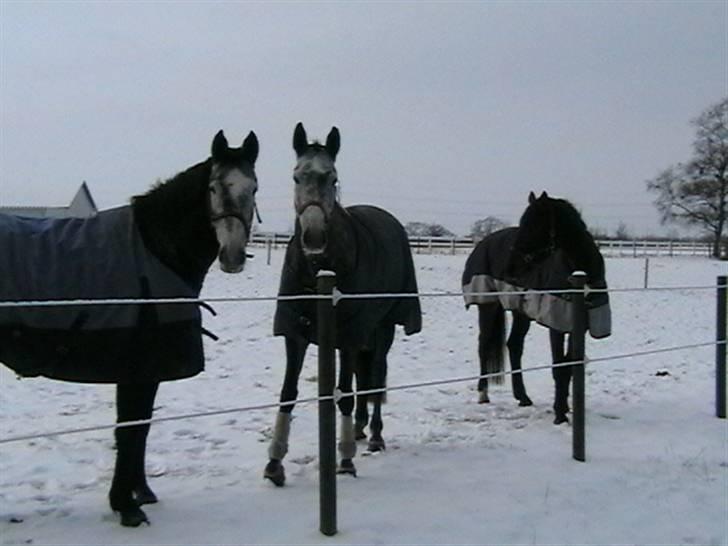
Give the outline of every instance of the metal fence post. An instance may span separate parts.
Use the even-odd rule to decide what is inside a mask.
[[[585,458],[585,372],[584,368],[585,348],[586,312],[584,289],[587,279],[586,273],[581,271],[574,271],[569,278],[570,284],[579,291],[573,294],[573,303],[574,323],[569,342],[572,360],[578,362],[572,366],[573,390],[572,402],[573,406],[573,434],[572,455],[574,459],[584,462]]]
[[[717,301],[716,360],[716,415],[720,418],[726,418],[726,339],[727,329],[726,312],[728,293],[728,276],[718,276]]]
[[[649,257],[645,257],[644,276],[644,289],[648,288],[649,268]]]
[[[319,400],[319,460],[320,482],[320,532],[327,536],[331,536],[337,533],[336,470],[336,408],[334,399]],[[318,321],[318,397],[330,397],[334,394],[335,378],[335,313],[333,300],[329,298],[319,300],[317,305]],[[319,295],[332,295],[336,280],[335,272],[327,271],[319,271],[317,278],[317,291]]]

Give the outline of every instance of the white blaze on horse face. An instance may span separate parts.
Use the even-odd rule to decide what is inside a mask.
[[[336,202],[336,188],[337,174],[333,162],[327,155],[318,153],[312,156],[303,156],[294,170],[295,187],[294,192],[294,206],[301,229],[303,250],[306,255],[320,255],[325,252],[327,244],[327,220],[332,213]]]
[[[209,188],[210,192],[210,207],[212,223],[220,249],[219,254],[220,267],[226,273],[237,273],[243,270],[246,259],[246,250],[255,209],[255,193],[257,189],[257,182],[253,176],[248,175],[236,168],[225,170],[214,165]]]

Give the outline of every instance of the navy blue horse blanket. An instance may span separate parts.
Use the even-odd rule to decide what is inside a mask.
[[[67,305],[52,307],[0,307],[0,361],[22,376],[40,376],[77,382],[110,383],[154,382],[194,376],[204,368],[200,306],[188,304],[141,304]],[[92,218],[40,219],[0,214],[0,301],[167,298],[198,298],[200,288],[190,286],[146,249],[135,224],[133,208],[126,206],[101,212]]]
[[[336,287],[344,294],[406,293],[417,294],[417,285],[414,266],[407,236],[399,221],[385,211],[374,206],[358,205],[345,208],[345,219],[355,239],[353,262],[347,267],[337,267]],[[336,306],[336,348],[362,348],[371,347],[376,328],[382,324],[403,325],[406,336],[421,331],[422,321],[420,303],[417,296],[401,298],[343,299]],[[278,301],[274,321],[274,335],[298,336],[317,344],[316,300]],[[279,296],[316,294],[316,272],[304,256],[299,236],[295,234],[288,245],[280,283]]]
[[[506,228],[490,235],[479,242],[467,260],[462,279],[462,285],[466,307],[472,304],[483,305],[499,304],[507,310],[518,311],[542,325],[561,332],[572,332],[574,323],[574,317],[570,294],[531,293],[521,294],[510,294],[514,292],[571,289],[568,279],[573,270],[564,252],[558,249],[519,278],[507,278],[506,268],[518,228]],[[585,298],[587,307],[587,330],[594,339],[603,338],[611,335],[611,313],[608,292],[589,292]],[[593,289],[602,289],[607,287],[605,278],[587,279],[588,286]],[[498,292],[497,299],[487,293]]]

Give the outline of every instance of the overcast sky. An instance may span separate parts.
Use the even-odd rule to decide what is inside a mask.
[[[324,140],[332,124],[340,128],[342,145],[337,163],[343,204],[374,203],[390,210],[403,221],[439,222],[456,233],[467,233],[473,221],[491,215],[516,223],[531,189],[569,198],[581,209],[589,226],[613,231],[621,220],[632,233],[664,233],[643,182],[669,165],[689,158],[694,132],[689,121],[728,94],[728,3],[723,1],[651,2],[290,2],[0,2],[0,205],[67,205],[84,179],[101,209],[123,204],[161,178],[166,178],[207,157],[215,131],[222,128],[232,144],[238,145],[252,128],[262,144],[257,168],[262,230],[284,230],[293,226],[291,137],[295,123],[302,120],[310,136]]]

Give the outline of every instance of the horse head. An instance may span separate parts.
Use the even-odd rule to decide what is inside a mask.
[[[520,219],[517,234],[508,260],[507,275],[513,278],[517,278],[536,264],[554,252],[557,247],[556,221],[554,205],[555,199],[549,197],[545,190],[538,198],[531,191],[528,198],[529,204]]]
[[[562,250],[570,268],[586,271],[592,281],[603,278],[603,261],[598,248],[579,212],[568,200],[560,198],[552,198],[544,191],[537,199],[532,191],[529,196],[529,203],[520,220],[518,230],[511,250],[506,272],[514,279],[539,264],[558,250]]]
[[[304,254],[309,257],[323,256],[327,249],[328,240],[327,231],[331,217],[337,204],[338,180],[335,161],[340,145],[340,137],[338,129],[334,127],[329,131],[325,146],[316,142],[309,144],[304,126],[299,122],[296,126],[293,137],[293,147],[296,153],[297,159],[293,174],[294,184],[294,206]]]
[[[254,166],[258,155],[259,145],[255,133],[251,131],[240,148],[230,148],[222,130],[215,135],[212,145],[212,165],[208,188],[210,218],[219,246],[219,260],[221,269],[228,273],[236,273],[243,270],[247,256],[246,247],[250,239],[253,217],[257,212],[255,198],[258,186]]]

